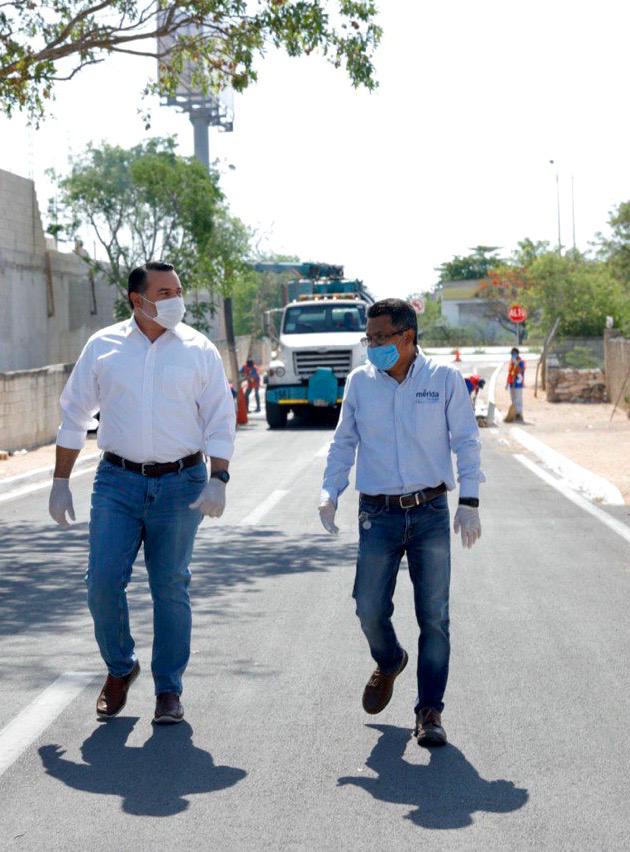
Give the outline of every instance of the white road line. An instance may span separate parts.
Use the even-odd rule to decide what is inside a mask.
[[[52,478],[43,481],[19,488],[5,494],[0,494],[0,503],[6,502],[46,488],[50,488],[52,482]],[[97,465],[83,468],[71,474],[71,479],[74,479],[96,470]]]
[[[239,522],[238,526],[250,526],[258,524],[265,515],[273,509],[275,505],[283,499],[289,492],[288,490],[275,490],[261,503],[250,514],[246,516]]]
[[[526,457],[520,454],[514,454],[514,458],[576,505],[596,518],[624,539],[630,544],[630,527],[610,515],[594,505],[573,490],[562,480],[557,479]]]
[[[94,673],[66,672],[41,693],[4,728],[0,732],[0,777],[62,712],[96,676]]]
[[[329,441],[319,449],[315,454],[315,458],[322,458],[327,457],[332,441]]]

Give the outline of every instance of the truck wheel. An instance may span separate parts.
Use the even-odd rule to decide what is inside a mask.
[[[288,409],[276,403],[266,403],[266,418],[270,429],[284,429],[286,426],[288,413]]]

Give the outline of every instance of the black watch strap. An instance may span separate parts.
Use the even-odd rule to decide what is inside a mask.
[[[230,476],[229,471],[223,470],[221,471],[216,471],[211,473],[211,478],[216,478],[220,480],[226,485],[230,480]]]
[[[479,499],[470,497],[459,497],[459,505],[463,505],[468,506],[475,508],[479,508]]]

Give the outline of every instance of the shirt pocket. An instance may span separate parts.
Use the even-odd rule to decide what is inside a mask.
[[[194,370],[188,367],[172,366],[167,366],[163,368],[162,379],[162,393],[167,399],[179,401],[190,400],[194,400]]]

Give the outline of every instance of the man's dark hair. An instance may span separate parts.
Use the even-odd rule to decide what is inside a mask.
[[[513,347],[511,350],[511,354],[515,354],[520,355],[520,352],[518,348],[517,347]]]
[[[373,318],[386,315],[390,316],[392,325],[399,331],[410,329],[414,330],[414,345],[418,343],[418,325],[416,312],[412,306],[407,302],[403,300],[394,298],[389,298],[377,302],[370,306],[368,310],[368,318]]]
[[[134,268],[129,275],[128,280],[128,297],[130,306],[134,308],[129,295],[133,292],[144,294],[147,288],[147,271],[153,271],[168,272],[174,270],[174,266],[168,263],[153,261],[149,261],[141,266]]]

